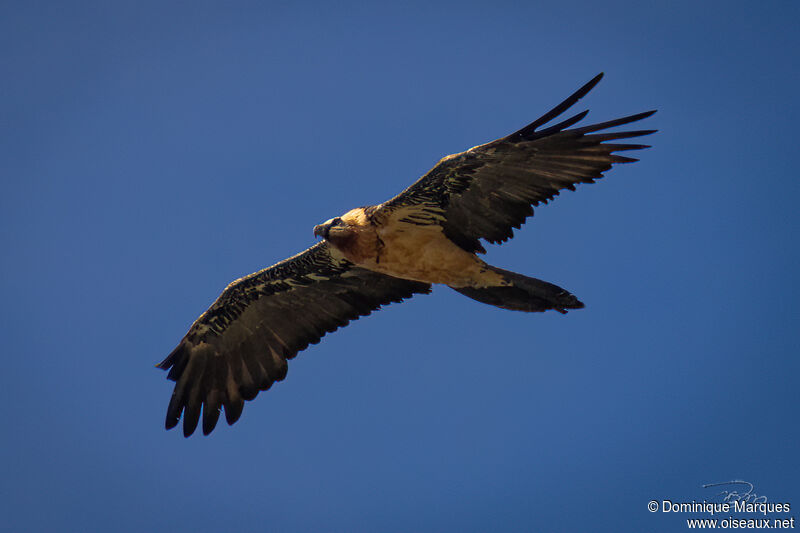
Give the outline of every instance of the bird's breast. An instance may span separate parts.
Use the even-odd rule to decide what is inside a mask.
[[[339,248],[347,259],[360,267],[405,279],[431,283],[441,283],[456,287],[493,285],[502,283],[502,278],[488,269],[487,265],[474,254],[467,252],[456,245],[444,235],[441,227],[437,225],[420,225],[399,223],[386,227],[373,227],[360,231],[346,246]]]

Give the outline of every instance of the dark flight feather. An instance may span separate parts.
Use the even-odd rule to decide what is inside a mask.
[[[286,376],[289,359],[327,334],[387,304],[430,291],[430,284],[393,277],[355,266],[324,241],[295,256],[229,284],[212,306],[196,320],[178,346],[157,366],[169,371],[167,377],[176,383],[167,411],[165,427],[174,428],[183,417],[183,435],[190,436],[201,422],[204,435],[213,431],[223,410],[228,424],[234,424],[242,414],[244,403]],[[656,130],[602,131],[644,119],[656,111],[650,111],[591,125],[573,128],[589,113],[585,110],[547,127],[585,95],[603,78],[601,73],[548,112],[513,134],[444,158],[414,184],[388,202],[362,210],[370,224],[399,223],[407,227],[439,225],[448,239],[468,252],[485,252],[480,239],[493,243],[506,242],[534,211],[533,207],[551,200],[563,189],[574,190],[577,183],[593,183],[615,164],[637,161],[615,153],[647,148],[649,146],[618,141],[651,134]],[[575,296],[554,284],[488,266],[510,284],[485,286],[454,286],[456,290],[476,300],[508,309],[532,312],[553,309],[561,313],[584,306]]]
[[[592,183],[614,164],[632,162],[637,159],[618,155],[612,152],[649,148],[641,144],[604,144],[605,141],[631,138],[651,134],[656,130],[643,130],[592,134],[598,131],[638,121],[656,112],[650,111],[579,128],[567,129],[585,117],[587,110],[555,125],[539,130],[543,126],[563,113],[591,90],[603,77],[599,74],[553,109],[523,128],[505,137],[444,158],[420,179],[404,191],[380,207],[386,214],[403,208],[405,217],[412,217],[417,224],[439,224],[451,240],[469,252],[486,253],[479,239],[499,244],[513,237],[513,228],[519,228],[533,212],[533,206],[550,201],[563,189],[574,190],[577,183]]]
[[[182,416],[184,436],[192,435],[202,417],[202,432],[207,435],[213,430],[223,408],[228,423],[233,424],[241,415],[243,404],[285,377],[289,360],[310,344],[317,343],[323,335],[392,302],[399,302],[416,294],[430,292],[430,284],[396,278],[357,267],[344,259],[332,256],[327,242],[321,242],[302,253],[230,284],[211,307],[197,319],[181,342],[158,367],[170,371],[168,376],[176,385],[168,407],[165,426],[169,429],[176,426]]]

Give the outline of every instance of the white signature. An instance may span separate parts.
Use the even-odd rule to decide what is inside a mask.
[[[746,489],[744,493],[736,490],[723,490],[716,495],[723,496],[722,503],[741,501],[753,503],[766,503],[768,500],[766,496],[757,494],[753,492],[754,488],[753,484],[747,481],[741,480],[732,480],[730,481],[706,484],[701,487],[706,488],[721,486],[732,485],[741,486]]]

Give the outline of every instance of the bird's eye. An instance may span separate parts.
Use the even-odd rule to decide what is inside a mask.
[[[339,217],[332,219],[332,225],[337,226],[342,224],[343,222],[341,218]]]

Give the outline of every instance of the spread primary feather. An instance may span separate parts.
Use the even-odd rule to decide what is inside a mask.
[[[326,334],[387,304],[431,291],[431,284],[444,284],[477,301],[512,310],[565,312],[584,307],[576,297],[556,285],[491,266],[477,255],[486,251],[481,242],[500,243],[508,240],[540,203],[546,203],[564,190],[599,179],[613,164],[637,161],[614,153],[648,147],[640,144],[608,142],[651,134],[654,130],[602,132],[607,129],[644,119],[655,112],[651,111],[593,125],[569,128],[586,116],[585,111],[548,127],[543,127],[572,106],[600,81],[601,73],[542,117],[510,135],[441,159],[429,172],[397,196],[377,206],[357,208],[315,227],[313,232],[324,239],[302,253],[231,283],[214,303],[193,324],[178,346],[159,365],[176,384],[167,409],[166,428],[176,427],[182,416],[184,436],[193,434],[202,417],[203,434],[212,432],[222,411],[230,425],[240,418],[244,403],[286,376],[288,360]]]

